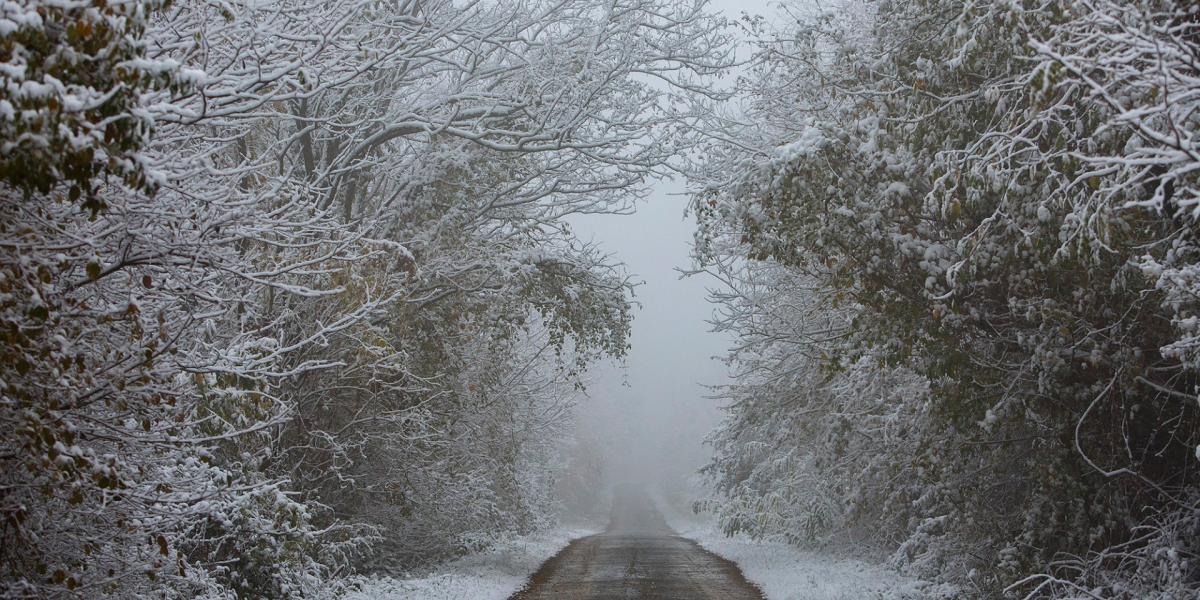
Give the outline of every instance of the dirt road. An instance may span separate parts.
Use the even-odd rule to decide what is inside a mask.
[[[619,489],[615,494],[610,525],[605,532],[574,541],[546,563],[533,575],[527,588],[509,600],[608,600],[631,599],[658,600],[763,600],[761,593],[745,579],[736,565],[707,551],[691,540],[678,536],[666,523],[649,498],[637,489]]]

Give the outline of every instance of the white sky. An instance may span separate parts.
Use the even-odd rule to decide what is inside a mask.
[[[581,426],[590,428],[609,445],[611,467],[627,478],[687,477],[705,462],[708,450],[702,446],[703,439],[721,417],[715,402],[707,399],[705,386],[725,381],[725,366],[713,357],[725,354],[728,339],[710,332],[706,321],[714,309],[707,301],[706,287],[713,284],[699,276],[681,279],[675,268],[689,268],[694,219],[683,216],[687,204],[682,182],[661,181],[633,215],[597,215],[571,219],[572,227],[581,238],[596,240],[626,266],[636,280],[643,281],[634,298],[642,305],[635,312],[631,338],[632,348],[623,371],[614,368],[600,369],[581,410]],[[778,0],[715,0],[711,5],[735,20],[743,13],[770,15]]]

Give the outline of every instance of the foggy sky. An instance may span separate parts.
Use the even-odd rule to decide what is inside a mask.
[[[622,369],[614,364],[598,368],[581,409],[581,424],[608,445],[610,466],[625,479],[654,479],[669,475],[686,476],[703,464],[704,452],[700,442],[720,416],[714,402],[703,397],[709,393],[704,386],[724,382],[725,366],[713,357],[724,354],[727,345],[724,338],[707,330],[712,307],[706,300],[706,281],[699,276],[681,279],[675,267],[688,267],[694,220],[683,217],[687,200],[680,182],[657,182],[653,193],[632,216],[604,215],[573,219],[572,226],[583,239],[595,239],[625,264],[639,284],[636,290],[631,349]]]
[[[580,407],[581,426],[604,442],[609,453],[607,460],[616,479],[640,479],[670,484],[691,476],[705,461],[709,450],[702,445],[703,439],[718,422],[722,414],[704,386],[723,383],[727,378],[724,364],[712,357],[725,355],[728,339],[712,332],[706,322],[714,308],[706,300],[706,287],[716,283],[699,275],[682,279],[675,268],[689,268],[695,219],[683,216],[687,202],[682,181],[657,181],[649,198],[631,215],[592,215],[571,219],[571,226],[582,239],[594,239],[626,265],[633,278],[644,283],[637,288],[635,300],[642,306],[635,308],[630,352],[623,369],[610,366],[596,369],[595,380]],[[743,13],[768,15],[778,3],[765,0],[716,0],[712,6],[735,20]]]

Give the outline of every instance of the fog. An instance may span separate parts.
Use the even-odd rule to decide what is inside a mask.
[[[592,382],[578,408],[578,433],[600,452],[605,483],[649,484],[667,493],[685,490],[695,494],[703,483],[698,471],[707,461],[709,450],[704,441],[723,416],[719,401],[713,399],[710,387],[727,381],[727,366],[722,362],[729,340],[709,329],[713,307],[707,300],[707,287],[717,283],[704,275],[682,276],[682,270],[691,268],[691,250],[696,221],[687,213],[686,185],[680,180],[656,180],[650,195],[629,215],[582,215],[569,220],[580,239],[595,241],[622,263],[637,283],[631,341],[632,347],[625,361],[594,367]],[[771,15],[780,3],[763,0],[718,0],[712,4],[732,20],[744,15]],[[745,45],[738,48],[738,58],[745,59],[751,50]],[[731,86],[736,76],[730,75],[724,83]]]
[[[653,195],[640,205],[635,215],[589,216],[571,223],[582,239],[594,239],[615,255],[638,281],[630,351],[623,364],[608,364],[598,369],[579,410],[580,434],[597,442],[603,455],[608,482],[623,481],[682,483],[704,463],[706,453],[701,442],[721,414],[715,402],[706,398],[706,386],[723,382],[725,369],[714,357],[724,352],[725,344],[721,336],[709,332],[706,321],[712,310],[706,299],[705,281],[699,276],[682,278],[677,268],[688,266],[694,221],[684,215],[686,203],[681,184],[660,181]]]
[[[579,238],[597,242],[623,264],[639,284],[636,291],[630,353],[621,364],[611,363],[594,368],[594,379],[578,409],[579,435],[600,446],[606,483],[650,483],[669,492],[689,488],[693,493],[702,482],[697,471],[706,463],[709,452],[703,441],[723,416],[719,402],[711,398],[710,387],[727,381],[727,367],[720,359],[727,350],[727,339],[711,331],[708,322],[714,307],[707,302],[707,287],[716,283],[703,275],[681,276],[681,270],[692,268],[690,255],[696,221],[686,213],[687,198],[682,180],[660,180],[632,215],[580,215],[569,221]],[[711,4],[733,21],[745,14],[770,16],[779,10],[779,1],[755,0],[717,0]],[[744,45],[738,48],[739,60],[747,57],[751,49]],[[724,84],[733,85],[736,75],[729,75]]]

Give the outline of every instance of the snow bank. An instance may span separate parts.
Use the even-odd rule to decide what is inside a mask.
[[[891,569],[860,560],[840,557],[804,550],[780,542],[755,541],[743,536],[726,537],[719,529],[711,516],[691,514],[659,499],[658,503],[666,520],[680,535],[694,540],[708,550],[738,564],[746,578],[760,588],[768,600],[929,600],[954,597],[953,591],[922,581],[906,577]]]
[[[485,552],[464,557],[446,565],[434,573],[416,579],[362,578],[353,583],[354,590],[340,595],[341,600],[505,600],[524,586],[529,577],[543,562],[556,554],[572,540],[596,533],[592,530],[576,528],[559,528],[502,543]]]

